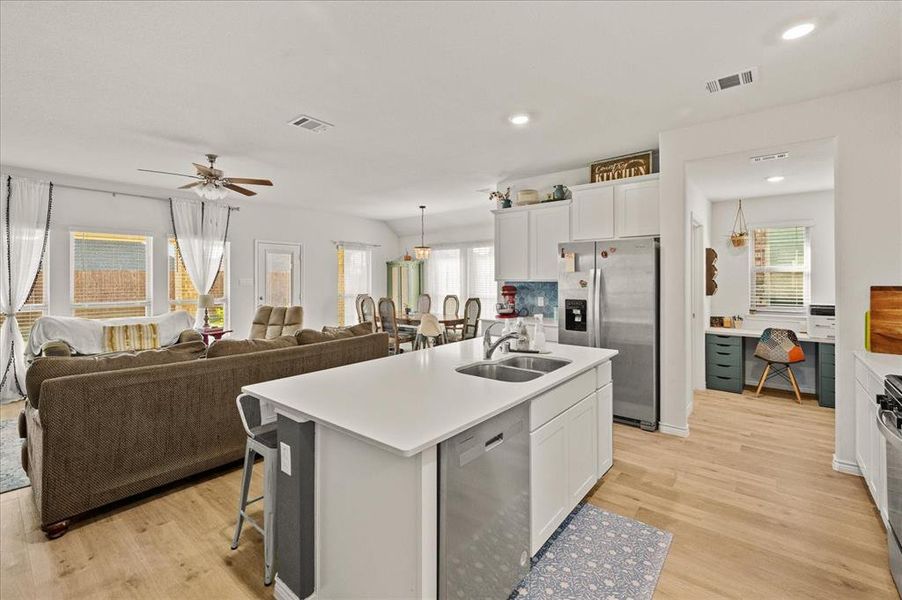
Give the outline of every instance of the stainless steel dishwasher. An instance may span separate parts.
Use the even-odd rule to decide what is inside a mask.
[[[440,600],[477,599],[506,600],[530,568],[529,543],[530,486],[529,475],[530,456],[529,443],[529,403],[525,402],[439,444],[439,539],[438,596]]]

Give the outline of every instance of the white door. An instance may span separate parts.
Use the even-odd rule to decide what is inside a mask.
[[[558,277],[558,259],[557,252],[559,243],[570,241],[570,206],[566,205],[535,209],[529,210],[530,251],[530,262],[529,277],[533,280],[549,280],[556,281]]]
[[[598,423],[596,393],[594,392],[566,412],[567,422],[568,458],[567,462],[568,474],[568,488],[569,506],[574,506],[580,502],[597,481],[597,462],[598,454],[597,445]]]
[[[282,306],[302,305],[302,245],[293,243],[266,242],[257,240],[255,244],[255,256],[256,260],[255,279],[257,305]]]
[[[616,185],[614,195],[615,200],[616,236],[621,237],[629,237],[658,235],[660,231],[659,220],[659,186],[656,180],[635,183]]]
[[[572,241],[581,240],[609,239],[614,237],[614,185],[573,191],[571,208],[572,228]]]
[[[613,421],[612,403],[613,405],[612,383],[608,383],[597,391],[598,417],[598,460],[597,479],[599,479],[612,467],[613,461],[613,437],[612,433]]]
[[[566,414],[554,418],[530,435],[530,443],[531,533],[531,553],[534,555],[551,535],[569,512],[567,488],[567,457]]]
[[[702,390],[706,389],[705,376],[705,343],[704,286],[704,256],[705,250],[703,226],[693,219],[690,257],[691,263],[691,343],[692,386],[694,390]]]
[[[525,210],[515,210],[511,212],[495,214],[495,280],[521,280],[528,279],[529,237],[529,213]]]

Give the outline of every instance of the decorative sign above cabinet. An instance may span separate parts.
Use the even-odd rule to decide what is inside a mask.
[[[654,150],[649,150],[638,153],[601,160],[591,164],[590,169],[590,182],[594,183],[647,175],[653,173]]]

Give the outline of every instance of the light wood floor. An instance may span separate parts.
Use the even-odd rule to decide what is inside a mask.
[[[883,528],[860,479],[832,471],[834,413],[807,399],[802,407],[786,397],[699,392],[696,397],[690,437],[683,439],[615,425],[614,466],[591,495],[591,503],[670,531],[675,536],[654,598],[658,599],[743,598],[769,599],[786,598],[897,598],[888,569]],[[0,495],[0,596],[4,600],[23,598],[272,598],[272,590],[262,585],[262,547],[260,534],[247,527],[238,551],[229,550],[240,472],[233,470],[188,483],[77,524],[63,537],[49,543],[37,527],[29,488]]]

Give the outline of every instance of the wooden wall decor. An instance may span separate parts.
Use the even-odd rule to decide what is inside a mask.
[[[718,271],[716,266],[717,254],[713,248],[707,248],[705,252],[705,281],[706,295],[711,296],[715,294],[718,288],[717,282],[715,281]]]
[[[590,165],[590,183],[610,181],[646,175],[656,172],[654,163],[656,151],[649,150],[643,152],[596,161]]]
[[[902,354],[902,286],[872,286],[870,290],[870,352],[894,354]]]

